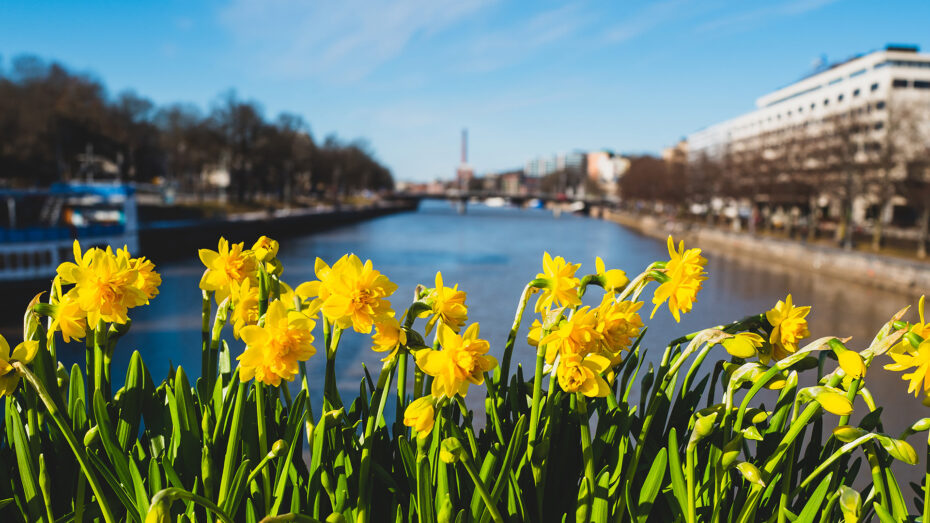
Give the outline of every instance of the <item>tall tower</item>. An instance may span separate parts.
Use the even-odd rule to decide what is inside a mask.
[[[458,189],[464,192],[468,190],[469,183],[474,175],[473,168],[467,163],[467,128],[463,128],[461,138],[461,161],[456,173],[456,178]]]

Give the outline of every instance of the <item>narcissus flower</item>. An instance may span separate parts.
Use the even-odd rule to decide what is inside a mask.
[[[254,378],[258,381],[269,385],[278,386],[282,380],[291,381],[298,372],[298,362],[305,361],[316,352],[312,344],[314,338],[311,332],[315,323],[302,313],[288,309],[282,301],[276,300],[269,304],[265,317],[264,326],[248,325],[240,329],[240,334],[246,345],[245,351],[237,358],[240,362],[240,379],[244,382]]]
[[[669,279],[657,287],[653,299],[655,306],[652,312],[651,318],[661,305],[667,301],[670,311],[677,322],[680,322],[680,312],[689,313],[707,275],[703,270],[707,260],[701,256],[701,249],[695,248],[685,250],[683,241],[679,243],[677,251],[673,239],[670,235],[667,244],[670,260],[666,263],[665,274]]]
[[[386,318],[393,317],[394,313],[387,298],[396,291],[398,286],[374,268],[370,259],[363,264],[355,254],[342,256],[331,268],[318,258],[316,265],[316,273],[319,281],[302,283],[297,289],[297,295],[304,299],[313,298],[308,309],[313,313],[318,309],[322,310],[325,317],[341,328],[353,327],[357,333],[370,333],[373,324]]]
[[[49,339],[51,339],[55,332],[60,330],[64,341],[68,343],[73,339],[79,340],[84,338],[86,331],[86,320],[87,314],[78,304],[71,293],[63,295],[56,303],[51,303],[52,315],[51,314],[52,321],[48,333]]]
[[[77,265],[72,268],[70,278],[76,286],[69,292],[74,293],[75,300],[82,310],[86,311],[88,324],[94,327],[100,321],[123,324],[128,321],[127,310],[148,303],[148,297],[136,284],[139,277],[138,271],[130,267],[128,259],[115,256],[111,252],[98,249],[90,250],[91,259],[89,265]]]
[[[806,318],[810,311],[810,306],[795,307],[792,302],[792,297],[789,293],[784,301],[779,300],[774,308],[766,312],[765,317],[773,328],[769,340],[774,348],[774,360],[780,360],[788,355],[797,351],[798,347],[798,341],[810,335]]]
[[[264,265],[264,269],[268,274],[279,275],[283,272],[283,267],[277,257],[279,246],[278,242],[266,236],[261,236],[253,245],[251,250],[254,254],[257,261]]]
[[[200,281],[200,289],[215,292],[216,302],[220,303],[232,294],[237,293],[240,285],[247,279],[257,288],[257,261],[253,252],[245,249],[243,242],[231,245],[226,239],[221,237],[218,243],[218,250],[200,249],[199,256],[206,269]]]
[[[529,345],[534,347],[538,347],[540,339],[542,338],[542,334],[543,330],[542,325],[538,319],[534,319],[534,320],[530,327],[527,337],[527,341]]]
[[[33,360],[38,350],[38,342],[34,340],[25,341],[17,345],[11,354],[9,344],[3,336],[0,336],[0,395],[4,395],[8,396],[13,394],[19,382],[19,373],[15,371],[11,363],[13,360],[28,364]]]
[[[622,351],[629,349],[636,337],[638,337],[644,325],[638,311],[643,306],[643,302],[636,302],[626,301],[616,302],[612,294],[605,294],[600,305],[596,311],[597,320],[595,329],[600,335],[600,342],[601,352],[610,358],[612,364],[620,363]]]
[[[556,354],[571,354],[584,355],[596,349],[601,340],[602,336],[597,330],[597,312],[586,306],[576,310],[569,319],[563,321],[538,343],[546,346],[546,361],[551,364],[555,360]]]
[[[131,258],[127,248],[125,246],[117,251],[117,257],[125,259],[128,266],[136,271],[138,275],[134,286],[140,289],[147,298],[147,302],[153,298],[159,293],[158,288],[161,283],[161,276],[154,270],[156,265],[145,257]]]
[[[556,372],[559,384],[562,389],[567,392],[580,392],[587,397],[603,397],[610,393],[610,389],[607,383],[600,375],[610,367],[610,361],[605,357],[595,354],[591,354],[585,357],[578,354],[569,353],[561,355]]]
[[[403,421],[404,425],[412,428],[417,431],[417,435],[418,439],[423,439],[429,436],[433,426],[435,418],[434,398],[430,396],[426,396],[416,399],[405,409]]]
[[[450,327],[454,332],[458,333],[467,320],[466,293],[458,290],[457,284],[451,288],[444,286],[441,272],[437,272],[435,279],[435,286],[426,296],[425,301],[430,304],[432,310],[421,313],[420,317],[430,316],[425,328],[425,333],[428,335],[438,321]]]
[[[603,261],[600,257],[596,257],[596,274],[602,279],[605,289],[611,292],[620,292],[630,282],[624,271],[617,269],[605,270],[605,265]]]
[[[925,320],[925,296],[922,295],[918,302],[918,308],[919,322],[910,325],[909,331],[925,339],[930,338],[930,323]],[[900,342],[895,345],[890,351],[900,353],[912,353],[916,350],[907,339],[902,338]]]
[[[468,327],[463,335],[457,334],[444,324],[438,327],[438,336],[442,350],[421,350],[416,353],[416,363],[423,372],[433,377],[432,394],[435,398],[447,397],[451,398],[458,394],[464,397],[467,393],[470,384],[481,385],[484,380],[484,374],[498,366],[496,358],[487,354],[489,347],[488,342],[477,338],[480,326],[476,323]]]
[[[913,368],[913,372],[902,375],[902,379],[911,381],[908,388],[908,393],[912,392],[917,396],[918,392],[922,390],[925,394],[930,395],[930,338],[920,343],[918,347],[911,353],[900,353],[888,352],[889,355],[896,363],[885,365],[884,369],[895,371],[905,371]]]
[[[397,319],[392,317],[388,317],[374,324],[375,329],[375,333],[372,338],[373,344],[372,349],[377,352],[389,352],[381,361],[389,361],[395,357],[402,346],[406,344],[406,333],[401,327]]]
[[[233,324],[233,331],[235,339],[240,339],[240,332],[243,327],[250,325],[256,325],[259,320],[259,290],[257,286],[253,286],[249,279],[245,279],[238,287],[235,294],[231,295],[233,308],[231,312],[229,321]]]
[[[545,251],[543,258],[543,272],[537,274],[536,278],[545,280],[547,285],[542,291],[535,306],[535,311],[539,312],[557,306],[575,307],[581,304],[577,289],[580,284],[580,280],[574,276],[581,264],[569,264],[560,256],[553,258]]]

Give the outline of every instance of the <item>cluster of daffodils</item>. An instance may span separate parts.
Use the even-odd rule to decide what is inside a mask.
[[[909,382],[908,393],[914,393],[916,397],[922,392],[924,396],[924,403],[930,405],[930,322],[926,322],[925,311],[925,297],[921,296],[918,305],[918,322],[901,326],[907,333],[900,342],[893,347],[888,354],[895,363],[886,365],[886,369],[900,372],[911,371],[902,375],[902,379]]]
[[[143,257],[133,258],[125,247],[114,252],[110,247],[103,249],[95,247],[82,252],[79,243],[75,240],[73,247],[75,261],[62,263],[57,270],[49,309],[52,320],[49,337],[59,330],[66,342],[83,339],[88,331],[99,328],[105,323],[126,324],[129,320],[128,313],[129,309],[148,304],[158,293],[161,277],[155,270],[155,264]]]

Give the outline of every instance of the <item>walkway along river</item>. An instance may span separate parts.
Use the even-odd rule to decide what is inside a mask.
[[[549,211],[469,206],[468,213],[460,216],[448,202],[425,200],[418,211],[388,216],[282,241],[279,257],[284,264],[284,280],[294,285],[314,279],[313,268],[317,255],[330,263],[348,251],[372,260],[375,267],[400,286],[392,301],[400,314],[409,303],[417,283],[432,285],[436,271],[441,269],[446,285],[456,284],[468,293],[469,322],[480,322],[482,338],[490,340],[493,354],[501,354],[522,287],[540,271],[543,250],[583,265],[579,274],[593,273],[595,256],[601,256],[609,268],[622,268],[632,277],[651,261],[668,258],[665,243],[606,221],[568,215],[555,218]],[[708,255],[708,278],[692,312],[677,325],[664,307],[652,319],[644,343],[655,361],[668,341],[679,335],[765,311],[791,291],[796,304],[814,306],[810,318],[812,335],[853,336],[852,347],[863,349],[886,320],[903,306],[916,304],[917,297],[793,271],[759,260]],[[192,376],[198,374],[200,362],[200,296],[197,285],[203,269],[194,250],[184,261],[158,264],[163,280],[160,295],[148,306],[133,310],[133,325],[115,357],[114,383],[120,383],[132,350],[140,349],[154,377],[164,376],[170,364],[184,366]],[[891,359],[873,364],[867,384],[875,397],[896,407],[884,415],[887,432],[895,434],[920,416],[924,407],[906,392],[907,383],[897,374],[879,368]],[[363,375],[362,362],[377,376],[380,355],[371,351],[369,337],[348,331],[342,338],[337,362],[340,390],[354,398]],[[514,354],[515,361],[531,372],[534,352],[525,342],[526,329],[532,321],[532,307],[528,307]],[[326,357],[319,353],[308,361],[309,379],[322,381]],[[60,351],[59,355],[76,362],[83,359],[83,346],[75,346],[73,351]],[[226,336],[234,355],[243,350],[229,332]],[[653,286],[644,295],[648,304],[641,311],[648,317]],[[860,399],[854,421],[866,410]],[[922,456],[924,443],[914,440],[915,447]],[[146,254],[159,263],[157,251]],[[201,247],[216,248],[216,240]],[[264,232],[274,238],[276,230]],[[600,298],[596,289],[591,299]]]

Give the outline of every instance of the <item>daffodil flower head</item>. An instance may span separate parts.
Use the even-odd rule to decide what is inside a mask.
[[[925,296],[922,295],[918,302],[918,310],[919,322],[909,325],[909,331],[919,336],[924,339],[930,338],[930,322],[927,322],[925,316]],[[891,352],[900,353],[912,353],[916,350],[907,339],[903,339],[891,349]]]
[[[596,259],[596,274],[600,277],[604,287],[607,291],[616,293],[622,291],[625,286],[629,283],[629,279],[624,271],[617,269],[605,270],[605,264],[599,255]]]
[[[306,304],[304,311],[308,316],[314,316],[321,309],[322,305],[331,294],[328,288],[324,283],[328,279],[332,269],[325,261],[318,257],[315,259],[315,273],[317,280],[305,282],[299,285],[295,290],[296,295],[302,302]]]
[[[78,340],[83,339],[86,334],[87,326],[86,320],[87,314],[79,305],[75,299],[73,291],[64,295],[58,300],[53,299],[51,304],[52,314],[52,321],[48,331],[48,336],[51,340],[56,331],[61,331],[63,340],[68,343],[73,339]]]
[[[435,399],[431,396],[424,396],[415,400],[404,410],[403,424],[416,430],[418,439],[424,439],[430,435],[435,419]]]
[[[735,333],[732,337],[724,339],[721,343],[726,351],[731,355],[738,358],[747,359],[757,355],[759,350],[764,344],[764,338],[758,334],[749,332]]]
[[[390,361],[397,355],[401,347],[407,343],[406,333],[396,318],[392,317],[388,317],[374,324],[375,329],[375,333],[372,337],[373,345],[372,349],[377,352],[389,352],[381,361]]]
[[[257,261],[263,265],[266,273],[278,276],[283,272],[283,266],[277,258],[279,247],[279,243],[275,240],[263,235],[255,242],[250,250],[254,253]]]
[[[277,387],[282,380],[291,381],[298,372],[298,362],[307,361],[314,353],[312,330],[315,324],[310,318],[295,310],[289,310],[281,300],[274,300],[269,304],[263,326],[249,325],[240,328],[240,336],[246,344],[246,350],[237,358],[240,363],[240,380],[245,382],[253,378],[257,381]]]
[[[235,294],[231,295],[232,301],[232,309],[229,320],[233,325],[233,334],[236,339],[241,339],[240,333],[242,328],[249,325],[257,325],[259,320],[259,290],[257,286],[253,286],[249,279],[245,279],[238,287]],[[284,303],[289,303],[285,299]]]
[[[680,314],[690,312],[704,281],[707,277],[704,268],[707,260],[701,256],[701,249],[695,248],[685,250],[683,240],[676,251],[673,238],[669,235],[667,244],[670,260],[666,262],[665,273],[668,279],[657,287],[653,297],[654,308],[650,317],[653,317],[660,306],[667,301],[671,313],[678,323],[680,319]]]
[[[603,397],[610,393],[609,385],[600,375],[610,368],[610,360],[605,357],[595,354],[584,356],[573,353],[568,353],[560,356],[556,372],[560,388],[569,393],[580,392],[587,397]]]
[[[567,263],[561,256],[552,258],[548,252],[544,252],[543,261],[543,272],[537,274],[536,278],[546,281],[546,286],[542,290],[535,306],[535,312],[541,312],[554,306],[575,307],[581,304],[577,289],[580,284],[580,280],[574,276],[580,265]]]
[[[431,394],[436,398],[446,397],[451,398],[458,394],[465,397],[470,384],[481,385],[484,380],[484,374],[498,366],[496,358],[487,354],[489,347],[488,341],[478,339],[479,327],[476,323],[468,327],[461,336],[447,326],[441,324],[438,329],[438,337],[442,350],[421,350],[416,353],[416,363],[424,373],[434,377]]]
[[[588,307],[582,307],[574,312],[569,319],[563,321],[538,343],[546,346],[546,360],[550,365],[554,362],[556,355],[575,354],[583,356],[595,350],[603,337],[597,330],[598,325],[597,310],[593,310]]]
[[[930,338],[920,343],[918,347],[911,353],[902,353],[888,352],[889,356],[894,360],[894,364],[888,364],[884,366],[885,369],[895,371],[905,371],[913,368],[912,373],[902,374],[902,379],[910,382],[908,389],[908,393],[912,392],[917,396],[919,391],[923,391],[925,395],[930,395]]]
[[[134,286],[140,289],[146,297],[146,303],[153,298],[159,293],[158,288],[162,282],[161,277],[155,270],[155,264],[150,260],[144,257],[132,258],[128,252],[128,248],[125,246],[117,251],[117,257],[124,260],[127,265],[136,271],[138,275]]]
[[[527,337],[527,341],[529,345],[534,347],[538,347],[543,331],[543,327],[539,319],[534,319],[534,320],[530,327]]]
[[[148,297],[137,285],[139,274],[137,270],[131,267],[128,259],[116,256],[110,251],[96,249],[89,253],[92,257],[90,263],[73,267],[71,273],[75,286],[70,292],[74,292],[74,298],[80,308],[86,312],[88,325],[97,325],[99,321],[123,324],[128,321],[128,309],[148,303]]]
[[[628,350],[645,326],[638,312],[644,302],[621,301],[617,303],[612,294],[605,294],[600,305],[595,312],[597,320],[595,330],[599,333],[601,352],[610,357],[612,365],[621,362],[622,351]]]
[[[451,288],[444,286],[441,272],[437,272],[435,279],[435,287],[428,292],[425,301],[430,304],[432,310],[421,313],[420,317],[430,317],[425,328],[425,332],[428,336],[438,321],[447,325],[457,334],[467,321],[466,292],[458,290],[457,284]]]
[[[317,276],[323,273],[319,284],[297,287],[299,296],[302,287],[305,295],[310,296],[314,291],[321,300],[320,308],[326,318],[342,329],[352,327],[358,333],[370,333],[375,322],[395,315],[387,298],[396,291],[398,286],[374,268],[370,259],[363,264],[357,256],[353,254],[344,256],[327,270],[321,266]]]
[[[208,291],[214,291],[217,304],[221,303],[230,295],[238,292],[238,288],[247,278],[253,286],[257,286],[257,261],[252,251],[244,249],[244,243],[231,244],[222,236],[218,243],[218,250],[200,249],[199,256],[206,269],[200,281],[200,289]]]
[[[25,364],[31,363],[38,351],[38,342],[34,340],[25,341],[17,345],[11,353],[9,344],[3,336],[0,336],[0,395],[11,396],[15,390],[19,382],[20,377],[19,374],[12,365],[12,361],[19,361]]]
[[[766,312],[765,316],[767,321],[773,328],[769,340],[773,347],[773,355],[776,360],[780,360],[788,355],[797,351],[799,340],[810,336],[806,317],[810,311],[810,306],[794,307],[792,297],[789,293],[784,301],[779,300],[773,309]]]

